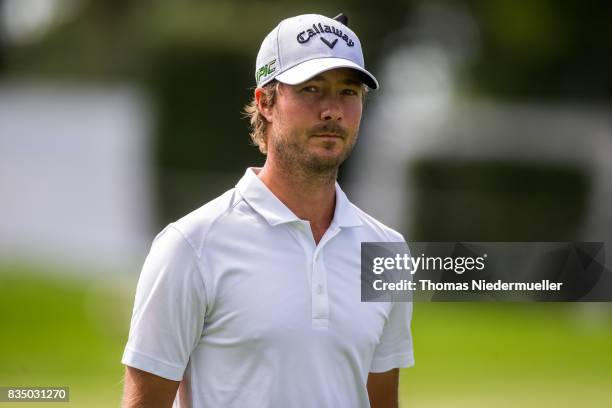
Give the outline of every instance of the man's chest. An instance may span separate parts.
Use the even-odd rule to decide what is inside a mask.
[[[389,305],[382,303],[361,303],[360,259],[359,246],[340,242],[329,242],[326,247],[310,248],[294,236],[288,234],[273,245],[248,246],[244,241],[248,236],[221,244],[217,251],[211,252],[209,265],[211,269],[213,299],[209,303],[203,337],[204,341],[222,342],[233,347],[242,347],[263,351],[270,348],[277,350],[301,345],[308,350],[314,341],[340,351],[370,355],[378,343],[389,314]],[[236,256],[226,256],[234,251]]]

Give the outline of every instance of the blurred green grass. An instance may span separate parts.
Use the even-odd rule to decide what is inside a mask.
[[[402,371],[400,395],[403,407],[544,407],[607,407],[612,406],[612,304],[547,304],[417,303],[414,307],[413,330],[417,365]],[[120,359],[127,336],[136,276],[125,279],[94,277],[90,275],[64,274],[42,268],[5,265],[0,268],[0,386],[69,386],[71,403],[53,403],[57,407],[103,407],[120,406],[123,370]],[[41,406],[21,402],[18,407]]]
[[[414,305],[413,330],[416,358],[416,366],[402,371],[400,396],[404,407],[487,407],[493,405],[497,407],[612,407],[612,304],[559,303],[418,303]]]
[[[120,360],[129,325],[135,282],[103,279],[86,275],[66,274],[61,271],[52,271],[20,266],[0,266],[0,322],[2,326],[0,340],[0,386],[70,386],[70,403],[54,403],[53,406],[90,407],[120,406],[123,370]],[[18,407],[37,406],[41,404],[19,403]],[[0,403],[1,408],[7,403]]]

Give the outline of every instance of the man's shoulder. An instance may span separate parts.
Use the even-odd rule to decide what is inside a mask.
[[[231,211],[242,198],[237,192],[234,187],[216,198],[208,202],[177,220],[171,223],[170,226],[179,232],[192,247],[199,254],[203,245],[204,241],[211,230],[221,219]]]
[[[394,229],[388,226],[352,203],[350,203],[357,216],[360,218],[363,223],[365,228],[379,240],[382,242],[403,242],[405,240],[402,234]]]

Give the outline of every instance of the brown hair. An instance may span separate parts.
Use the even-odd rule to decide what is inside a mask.
[[[267,153],[266,133],[267,127],[269,123],[259,110],[254,94],[251,102],[244,107],[244,117],[249,118],[250,126],[250,136],[253,144],[258,147],[263,154]],[[270,107],[274,105],[279,84],[279,81],[274,80],[262,87],[263,92],[261,96],[262,103]]]

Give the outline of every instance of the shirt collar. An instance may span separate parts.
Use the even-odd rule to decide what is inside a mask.
[[[336,181],[335,187],[336,193],[336,200],[333,220],[331,222],[339,227],[355,227],[363,225],[362,219],[358,216],[357,211],[352,203],[348,199],[346,195],[342,190]]]
[[[289,208],[276,197],[256,174],[261,169],[251,168],[247,168],[246,172],[236,185],[237,189],[250,206],[263,217],[264,217],[269,224],[274,226],[279,224],[299,221],[299,219]],[[332,223],[339,227],[350,227],[364,225],[355,209],[337,183],[335,184],[336,195],[336,203]]]

